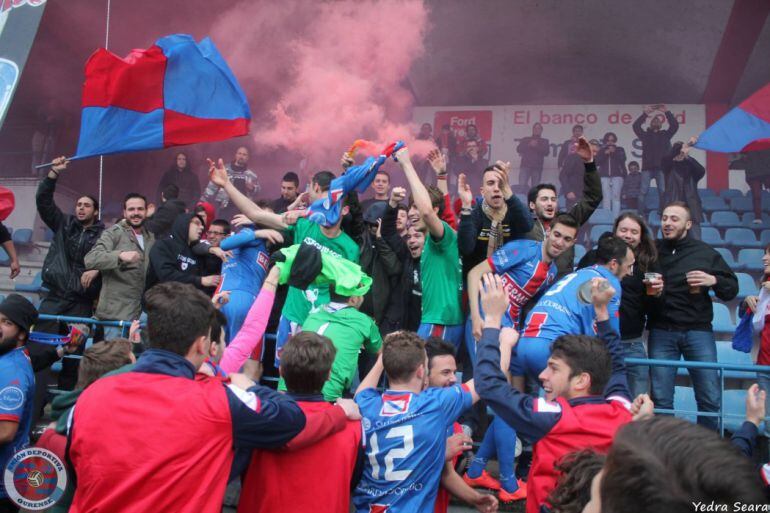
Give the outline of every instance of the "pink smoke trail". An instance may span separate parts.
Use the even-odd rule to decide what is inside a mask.
[[[410,123],[413,100],[411,93],[403,84],[413,62],[424,53],[423,40],[427,25],[428,11],[422,0],[389,0],[310,2],[299,0],[285,0],[281,2],[242,2],[220,16],[211,32],[247,92],[255,115],[253,130],[255,144],[258,150],[285,149],[299,153],[315,165],[333,166],[356,138],[370,140],[377,150],[398,139],[407,141],[413,154],[427,154],[429,142],[414,143],[413,136],[417,129]]]

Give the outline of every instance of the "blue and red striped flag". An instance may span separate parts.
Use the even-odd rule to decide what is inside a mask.
[[[81,130],[76,158],[133,151],[151,150],[206,141],[216,141],[248,134],[251,115],[247,100],[235,77],[211,40],[207,37],[198,43],[189,35],[178,34],[163,37],[147,50],[134,50],[123,59],[103,48],[96,51],[86,63],[82,102]]]
[[[743,152],[760,150],[770,148],[770,84],[768,84],[738,105],[717,121],[700,135],[694,147],[706,150],[720,152]]]

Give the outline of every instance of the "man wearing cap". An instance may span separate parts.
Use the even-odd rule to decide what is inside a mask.
[[[10,459],[15,453],[28,445],[32,413],[35,384],[33,369],[25,348],[31,326],[37,321],[38,313],[32,303],[19,294],[10,294],[0,305],[0,468],[3,472]],[[17,511],[15,504],[10,500],[2,480],[0,480],[0,512]]]

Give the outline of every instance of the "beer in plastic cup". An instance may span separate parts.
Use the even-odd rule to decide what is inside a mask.
[[[656,291],[652,287],[653,282],[658,281],[662,281],[662,275],[659,273],[652,272],[648,272],[644,274],[644,282],[646,286],[646,294],[651,296],[656,295]]]

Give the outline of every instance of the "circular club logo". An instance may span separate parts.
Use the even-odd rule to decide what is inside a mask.
[[[22,450],[13,455],[5,469],[4,478],[5,489],[9,497],[16,505],[29,510],[42,510],[50,507],[56,503],[64,492],[67,484],[67,475],[63,461],[53,453],[45,449],[31,447]]]
[[[0,409],[10,411],[15,410],[22,406],[24,399],[24,393],[19,387],[13,386],[8,386],[0,390]]]

